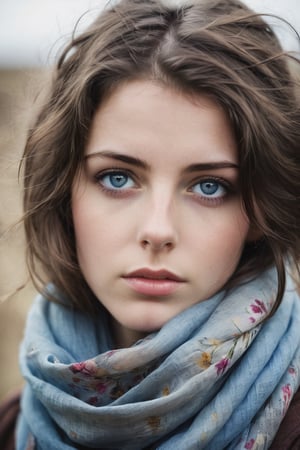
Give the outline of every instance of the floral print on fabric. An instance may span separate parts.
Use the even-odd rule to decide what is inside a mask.
[[[287,380],[283,384],[281,387],[281,396],[282,412],[282,416],[284,417],[288,409],[291,402],[293,396],[297,387],[297,379],[298,377],[297,370],[294,366],[290,366],[287,373]]]
[[[258,450],[265,449],[266,441],[266,437],[260,433],[259,433],[256,438],[257,439],[252,438],[247,441],[244,447],[247,450]]]
[[[227,359],[226,357],[222,359],[220,359],[222,360],[215,365],[215,366],[217,370],[217,375],[221,375],[225,372],[228,365],[230,361],[228,357]]]
[[[210,450],[227,447],[233,450],[265,450],[269,447],[292,397],[300,384],[300,303],[290,279],[282,302],[275,314],[269,320],[264,321],[270,312],[276,295],[276,270],[270,269],[259,278],[225,293],[221,293],[184,311],[165,324],[162,329],[129,348],[113,350],[104,316],[93,321],[88,317],[39,297],[30,313],[21,354],[21,367],[28,384],[27,395],[23,403],[24,417],[29,421],[32,432],[41,448],[59,448],[63,450],[80,447],[97,448],[118,448],[134,450],[152,447],[161,450],[183,449],[189,447]]]
[[[252,450],[255,442],[255,441],[253,438],[251,439],[247,442],[246,443],[244,448],[248,450]]]
[[[125,374],[109,374],[108,370],[97,365],[96,360],[94,359],[89,360],[78,363],[74,363],[69,366],[69,370],[73,375],[69,383],[68,384],[72,395],[94,406],[103,406],[122,396],[134,386],[138,384],[152,371],[157,367],[158,363],[149,364],[141,368],[129,372]],[[113,352],[108,352],[107,357],[112,356]]]
[[[253,324],[261,320],[262,316],[265,316],[263,315],[267,314],[267,308],[264,302],[258,299],[255,299],[253,303],[251,303],[250,307],[250,311],[254,314],[252,315],[251,315],[249,319]]]

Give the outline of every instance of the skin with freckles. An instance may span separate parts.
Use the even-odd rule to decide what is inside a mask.
[[[238,152],[234,136],[224,111],[210,99],[203,95],[192,98],[165,86],[147,80],[129,82],[118,87],[96,112],[85,151],[84,166],[75,179],[72,191],[72,208],[78,260],[85,279],[96,296],[110,313],[117,346],[128,346],[146,334],[159,329],[170,319],[185,309],[210,297],[222,288],[237,266],[246,240],[251,239],[248,220],[242,208],[239,187]]]

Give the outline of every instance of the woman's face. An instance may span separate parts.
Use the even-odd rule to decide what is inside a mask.
[[[238,177],[238,157],[236,143],[226,115],[220,107],[204,95],[191,98],[164,86],[148,81],[136,81],[122,85],[111,95],[95,114],[85,152],[84,168],[76,178],[72,193],[72,207],[79,264],[87,282],[96,296],[112,316],[116,343],[121,346],[128,346],[146,333],[159,329],[170,319],[193,304],[206,300],[222,288],[236,268],[249,232],[249,224],[241,205]]]

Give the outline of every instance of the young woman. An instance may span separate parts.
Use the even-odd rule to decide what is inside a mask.
[[[23,160],[25,223],[30,271],[41,291],[30,312],[21,353],[21,370],[26,380],[17,430],[17,449],[152,449],[240,449],[297,448],[284,441],[293,434],[282,419],[293,410],[300,381],[300,305],[297,290],[297,266],[300,250],[300,157],[299,96],[290,68],[298,62],[283,52],[273,32],[261,17],[236,0],[196,0],[176,3],[154,0],[122,0],[104,11],[87,31],[74,39],[60,58],[49,96],[29,134]]]

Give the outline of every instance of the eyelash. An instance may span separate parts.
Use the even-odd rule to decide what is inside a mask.
[[[234,192],[234,189],[231,183],[226,180],[222,178],[211,176],[203,176],[203,177],[194,181],[190,186],[187,191],[193,195],[195,200],[203,204],[204,203],[211,206],[216,206],[222,203],[229,194]],[[96,182],[99,186],[102,191],[106,194],[115,197],[120,197],[129,195],[132,189],[136,189],[137,184],[135,175],[131,171],[122,169],[115,168],[102,171],[96,174],[94,178]],[[218,185],[217,190],[221,187],[224,191],[222,195],[218,197],[214,197],[210,195],[201,194],[193,192],[196,186],[204,184],[205,183],[214,183]],[[126,184],[130,178],[133,185],[129,187],[123,188],[123,186],[113,188],[105,186],[103,181],[105,177],[114,176],[118,176],[122,176],[127,177]]]
[[[235,191],[231,183],[226,180],[222,178],[211,176],[205,176],[199,179],[198,179],[193,182],[188,190],[190,192],[194,195],[195,200],[209,205],[210,206],[216,206],[224,202],[229,195]],[[222,195],[217,197],[210,195],[201,194],[193,192],[193,189],[198,185],[202,185],[206,183],[209,184],[209,183],[218,185],[217,189],[218,191],[220,187],[224,191]]]

